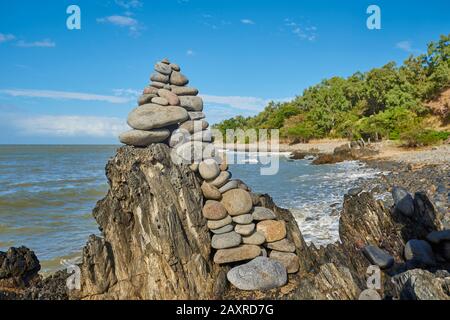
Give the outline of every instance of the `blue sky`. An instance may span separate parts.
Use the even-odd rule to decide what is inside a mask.
[[[213,123],[235,115],[252,115],[263,109],[268,100],[285,100],[300,94],[307,87],[334,75],[347,76],[359,70],[365,71],[392,61],[400,63],[409,55],[425,51],[428,42],[450,32],[450,0],[410,1],[354,1],[230,0],[113,0],[29,1],[0,1],[0,143],[116,143],[118,133],[126,129],[126,116],[135,105],[136,96],[147,84],[155,62],[165,57],[181,65],[182,70],[204,98],[208,120]],[[66,27],[66,9],[71,3],[81,7],[81,30],[69,31]],[[369,30],[366,26],[366,8],[374,3],[381,8],[382,30]]]

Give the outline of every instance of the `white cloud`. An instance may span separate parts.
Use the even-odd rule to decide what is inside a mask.
[[[6,34],[0,33],[0,43],[2,43],[14,40],[15,38],[15,36],[11,34]]]
[[[292,100],[292,98],[274,99],[265,99],[257,97],[233,96],[225,96],[205,95],[201,95],[205,103],[228,105],[233,108],[241,110],[254,111],[260,111],[271,101],[283,102]]]
[[[125,124],[125,120],[120,118],[110,117],[82,116],[74,115],[53,116],[51,115],[41,115],[43,116],[23,117],[16,117],[13,121],[13,125],[19,129],[21,135],[44,135],[62,137],[84,136],[99,137],[116,137],[122,132],[129,130],[129,127]]]
[[[129,15],[114,15],[101,18],[97,18],[97,22],[100,23],[105,23],[113,25],[124,28],[128,28],[130,35],[134,36],[138,36],[140,35],[140,31],[144,29],[144,26],[139,23],[139,21],[131,17],[129,13],[127,14]]]
[[[83,100],[81,101],[100,101],[112,103],[116,104],[127,103],[131,101],[130,97],[111,96],[86,93],[74,92],[59,91],[45,90],[21,89],[2,89],[0,92],[1,93],[16,97],[30,97],[56,99]]]
[[[115,3],[120,6],[126,9],[138,8],[143,6],[143,2],[138,0],[115,0]]]
[[[114,16],[110,16],[102,18],[98,18],[96,22],[103,23],[108,23],[122,27],[130,27],[138,25],[138,21],[135,19],[128,16],[112,15]]]
[[[290,32],[299,38],[303,40],[313,41],[316,40],[317,36],[317,27],[315,26],[310,25],[304,26],[296,22],[289,18],[285,18],[287,19],[284,19],[284,26],[287,27]]]
[[[192,49],[188,49],[186,52],[186,55],[191,56],[195,55],[195,53]]]
[[[240,23],[252,25],[256,23],[252,20],[250,19],[241,19],[240,21],[242,22]]]
[[[35,47],[52,48],[56,46],[56,43],[53,41],[49,39],[43,39],[45,40],[31,42],[27,42],[23,40],[21,40],[17,42],[17,46],[26,48]]]
[[[401,41],[396,44],[396,48],[397,48],[409,53],[418,53],[421,51],[412,47],[412,43],[409,41],[404,40],[406,41]]]

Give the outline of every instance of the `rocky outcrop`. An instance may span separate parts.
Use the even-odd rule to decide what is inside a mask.
[[[202,195],[199,182],[195,174],[185,165],[175,165],[171,160],[169,148],[162,144],[154,144],[147,148],[122,147],[108,164],[106,170],[110,186],[107,196],[98,203],[93,213],[103,234],[103,238],[91,237],[83,252],[83,262],[81,266],[81,290],[74,295],[82,299],[205,299],[220,296],[224,289],[226,270],[213,263],[211,257],[211,237],[202,213]]]
[[[325,164],[331,164],[349,160],[357,160],[372,156],[378,153],[378,151],[374,150],[370,145],[366,144],[362,141],[354,141],[335,148],[332,154],[320,154],[313,160],[312,164],[316,165]]]

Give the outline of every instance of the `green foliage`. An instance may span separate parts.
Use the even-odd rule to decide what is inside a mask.
[[[262,112],[255,116],[246,118],[239,116],[224,121],[214,126],[224,133],[226,129],[248,128],[281,129],[282,136],[291,139],[300,139],[306,141],[313,138],[334,137],[357,138],[361,137],[399,139],[403,133],[411,132],[414,127],[421,126],[423,118],[427,116],[427,110],[423,102],[433,99],[445,89],[450,87],[450,35],[444,35],[436,42],[431,42],[428,46],[427,53],[416,56],[411,56],[398,68],[393,61],[380,68],[375,68],[365,73],[357,72],[348,78],[334,77],[322,81],[318,84],[305,89],[302,95],[297,97],[292,102],[280,103],[270,102]]]
[[[419,127],[420,128],[415,128],[405,132],[401,134],[401,139],[404,146],[411,147],[425,146],[434,145],[442,142],[450,137],[450,132],[438,131],[423,128]]]

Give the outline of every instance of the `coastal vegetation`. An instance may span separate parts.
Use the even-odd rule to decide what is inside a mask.
[[[439,98],[442,93],[450,88],[450,35],[441,35],[439,41],[429,42],[426,53],[408,57],[400,67],[393,61],[379,68],[375,68],[367,72],[357,72],[346,78],[336,76],[325,80],[304,90],[303,94],[288,102],[270,102],[261,113],[251,117],[238,116],[222,121],[214,126],[224,134],[229,129],[280,129],[281,138],[290,142],[307,142],[312,139],[333,138],[362,139],[378,140],[382,139],[401,140],[407,146],[431,145],[448,138],[450,133],[444,129],[449,122],[448,102],[438,114],[427,104]],[[435,125],[437,117],[439,125]]]

